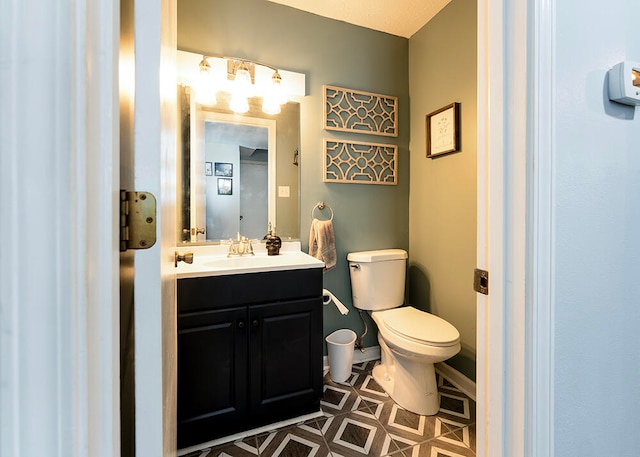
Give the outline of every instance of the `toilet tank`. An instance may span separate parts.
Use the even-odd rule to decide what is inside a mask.
[[[349,263],[353,303],[356,308],[366,310],[380,310],[393,308],[403,305],[404,299],[407,251],[399,249],[387,249],[383,250],[362,251],[350,253],[346,256]]]

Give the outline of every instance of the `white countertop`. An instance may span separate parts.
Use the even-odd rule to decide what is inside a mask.
[[[279,256],[268,256],[265,247],[265,243],[253,243],[254,255],[248,255],[227,257],[228,245],[194,246],[185,245],[175,248],[181,254],[188,252],[194,252],[194,260],[191,265],[184,262],[179,262],[176,271],[178,279],[187,278],[251,273],[297,269],[324,268],[324,262],[308,255],[300,250],[300,242],[283,242]]]

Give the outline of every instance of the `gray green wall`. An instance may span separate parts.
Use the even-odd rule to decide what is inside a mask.
[[[362,328],[357,312],[353,309],[346,258],[347,252],[373,249],[409,247],[409,123],[408,40],[333,20],[262,0],[181,0],[178,4],[178,48],[185,51],[248,58],[281,68],[307,74],[307,95],[301,105],[300,177],[301,181],[301,237],[303,249],[307,250],[312,207],[322,200],[333,208],[337,248],[338,266],[324,275],[324,287],[330,290],[350,308],[350,313],[343,317],[333,305],[324,307],[324,331],[326,335],[339,328],[353,328],[358,334]],[[334,85],[399,97],[399,136],[395,138],[329,132],[322,129],[323,110],[322,84]],[[328,184],[322,182],[323,142],[324,137],[397,144],[399,148],[398,186],[347,184]],[[376,332],[371,330],[364,342],[366,346],[377,345]],[[374,325],[367,317],[370,328]]]
[[[409,40],[409,72],[411,101],[410,176],[409,220],[410,242],[409,293],[412,305],[437,315],[452,323],[461,333],[462,353],[446,362],[475,381],[476,339],[476,296],[472,288],[473,271],[476,261],[476,220],[477,98],[476,77],[477,59],[476,42],[476,2],[472,0],[454,0]],[[425,115],[453,102],[461,102],[461,152],[426,159]]]

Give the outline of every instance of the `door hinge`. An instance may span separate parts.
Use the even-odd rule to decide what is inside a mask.
[[[475,291],[482,294],[488,295],[489,291],[489,273],[488,271],[476,268],[474,271],[474,282],[473,286]]]
[[[120,190],[120,251],[123,252],[129,249],[147,249],[153,246],[156,241],[156,199],[150,192],[136,192]]]

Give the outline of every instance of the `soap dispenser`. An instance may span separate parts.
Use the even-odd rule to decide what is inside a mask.
[[[275,255],[279,255],[279,251],[282,245],[281,238],[277,235],[275,231],[275,226],[272,230],[272,224],[269,221],[268,231],[264,238],[266,241],[266,246],[267,252],[269,256]]]

